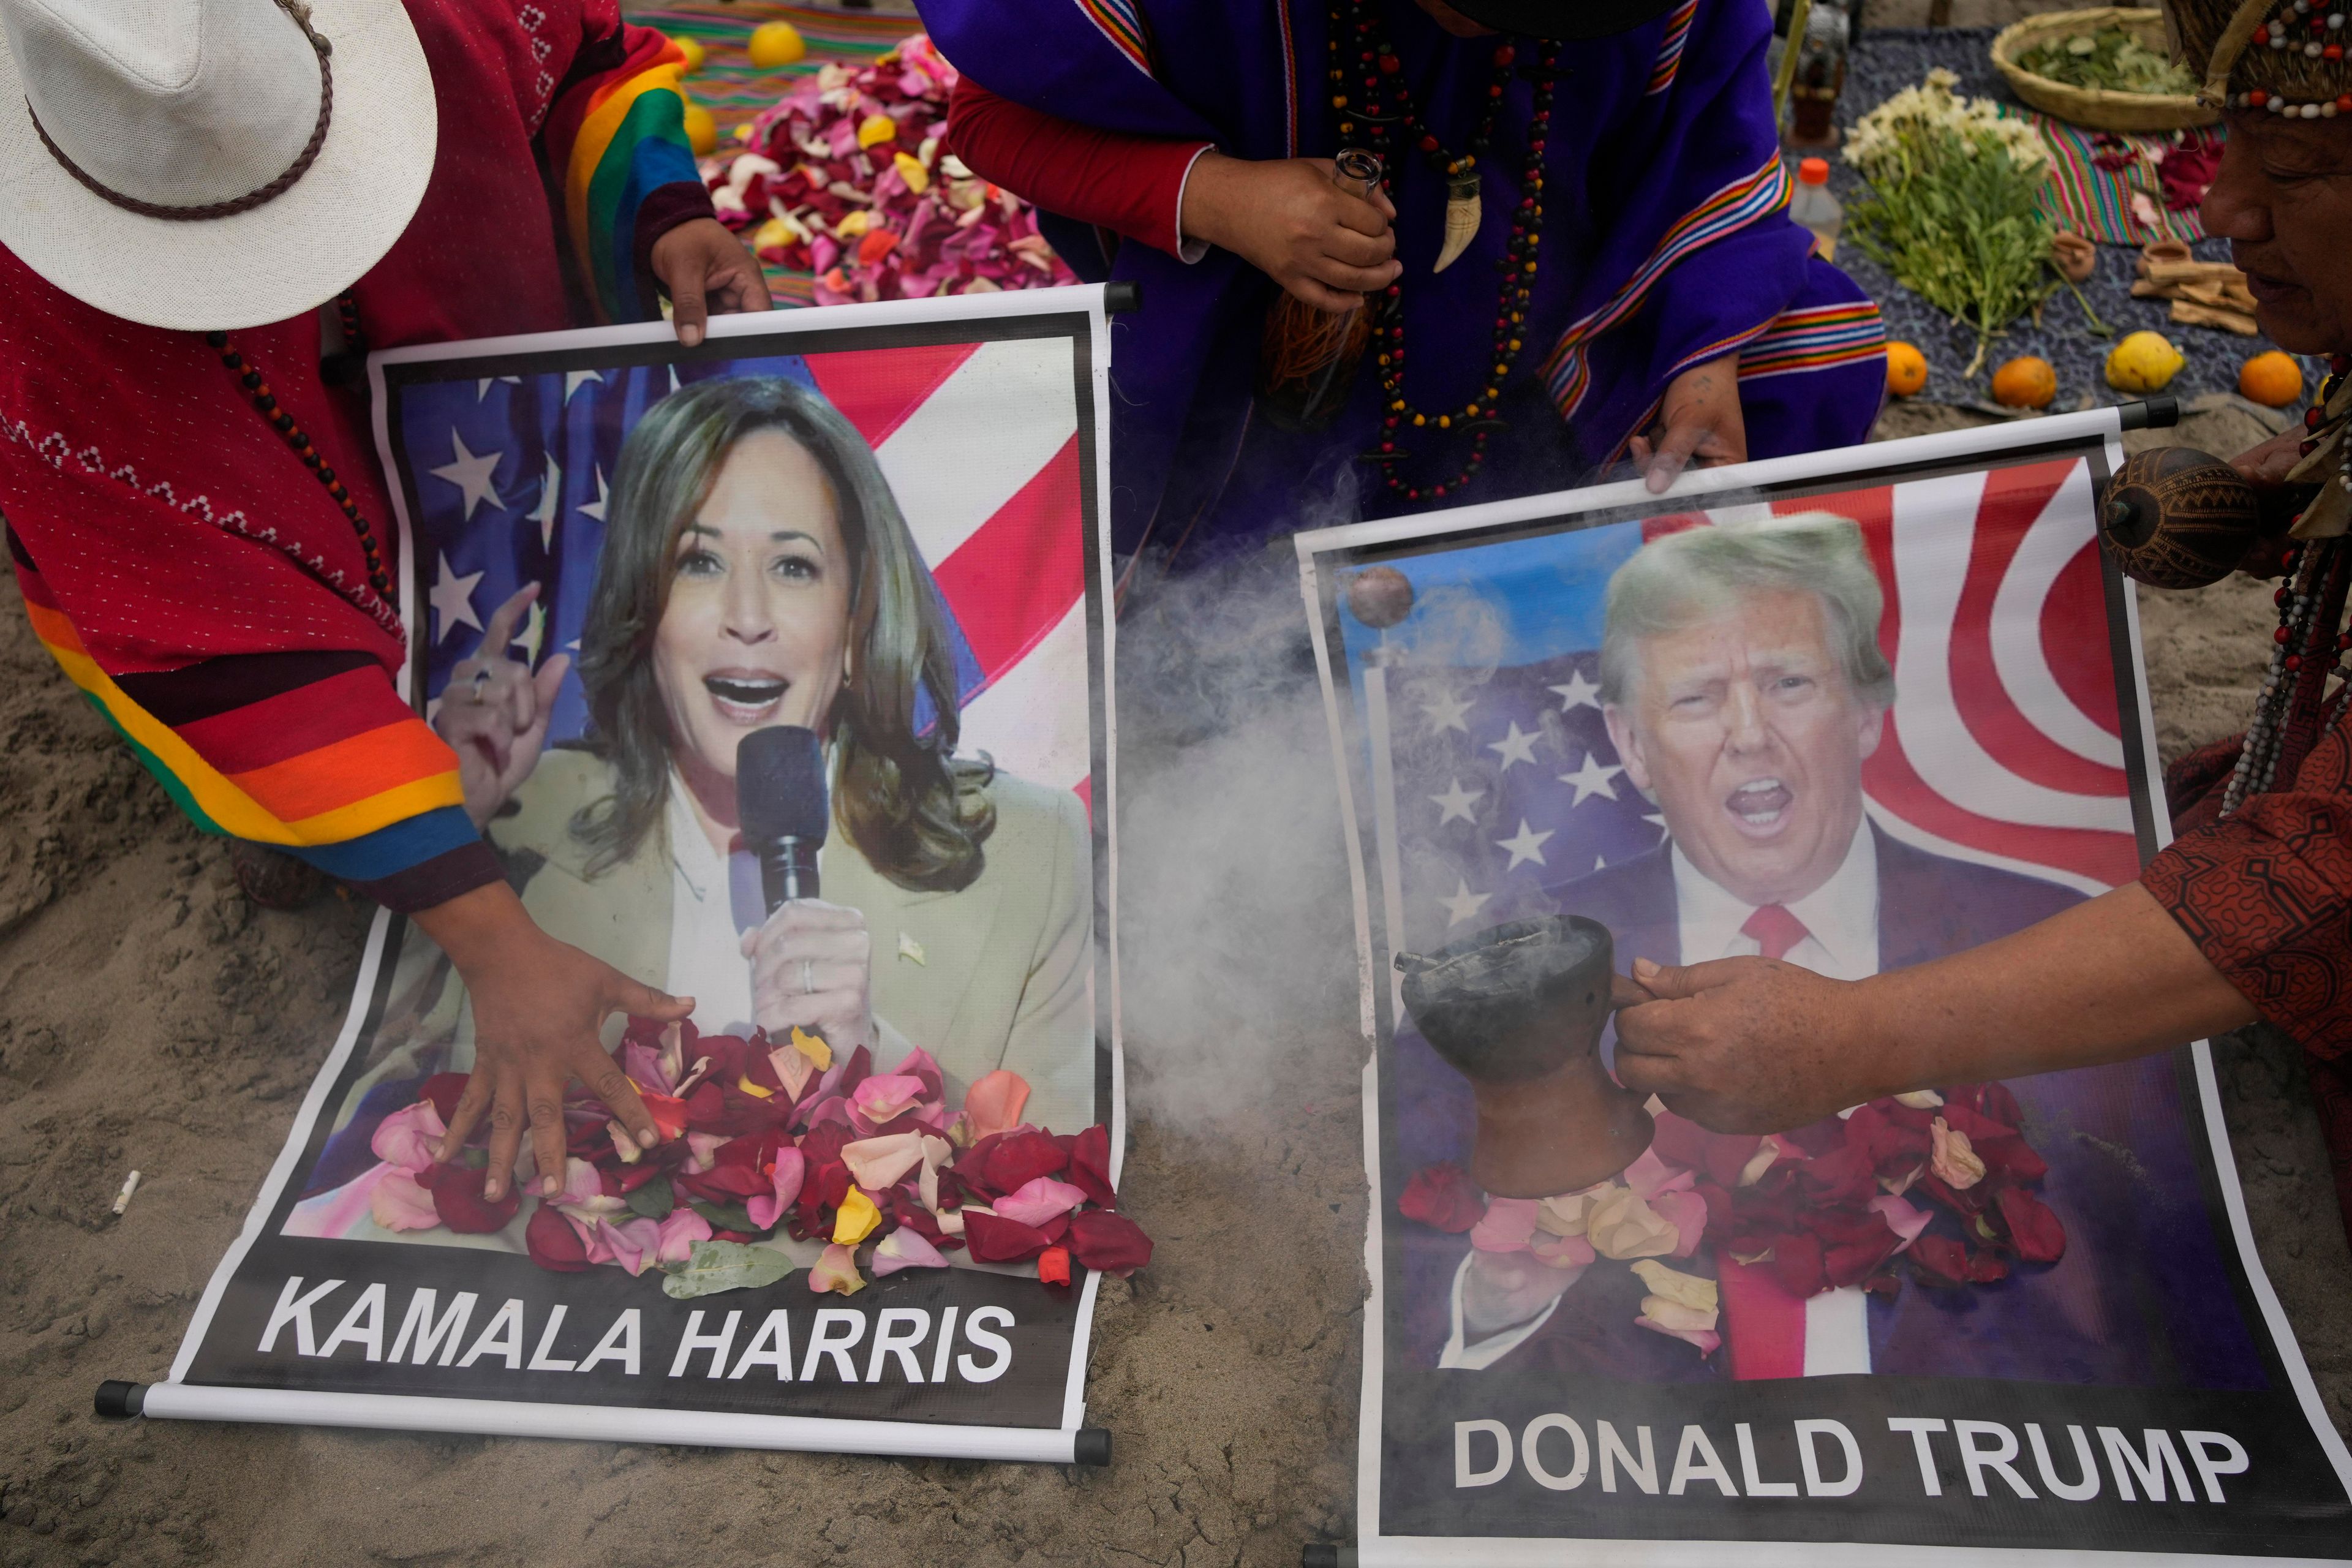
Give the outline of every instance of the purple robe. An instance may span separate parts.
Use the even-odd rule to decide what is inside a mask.
[[[1884,400],[1883,336],[1874,306],[1838,270],[1809,256],[1810,236],[1790,223],[1764,62],[1769,17],[1754,0],[1691,0],[1625,35],[1564,47],[1545,152],[1538,272],[1483,473],[1441,500],[1428,489],[1460,472],[1470,447],[1462,432],[1399,430],[1403,480],[1423,489],[1418,503],[1390,495],[1359,457],[1380,440],[1382,406],[1369,364],[1336,425],[1318,435],[1279,432],[1251,406],[1263,321],[1277,290],[1260,272],[1222,250],[1192,266],[1144,245],[1122,244],[1111,258],[1064,239],[1074,268],[1141,285],[1143,309],[1113,321],[1113,520],[1116,548],[1176,550],[1185,563],[1300,527],[1567,488],[1586,480],[1653,421],[1667,384],[1684,369],[1738,350],[1749,456],[1767,457],[1862,441]],[[1252,160],[1332,154],[1340,145],[1327,66],[1328,10],[1286,0],[918,0],[929,33],[954,64],[993,91],[1041,110],[1116,132],[1213,141],[1224,153]],[[1443,233],[1444,181],[1416,153],[1395,173],[1407,399],[1424,411],[1460,409],[1488,384],[1498,279],[1527,145],[1532,88],[1522,76],[1507,89],[1481,170],[1485,224],[1467,251],[1443,275],[1431,272]],[[1452,39],[1409,0],[1378,0],[1422,120],[1448,148],[1465,145],[1486,92],[1496,38]],[[1537,48],[1517,39],[1523,68]]]

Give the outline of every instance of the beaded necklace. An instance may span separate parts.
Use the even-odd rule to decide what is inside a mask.
[[[2337,630],[2352,562],[2339,538],[2291,543],[2283,557],[2287,580],[2273,593],[2279,616],[2269,662],[2240,754],[2223,795],[2221,816],[2229,817],[2249,795],[2268,792],[2279,776],[2298,712],[2316,721],[2305,742],[2343,719],[2347,694],[2341,691],[2323,713],[2319,700],[2329,676],[2352,676],[2352,635]],[[2305,413],[2301,453],[2306,457],[2317,447],[2324,410],[2352,372],[2352,357],[2336,355],[2313,405]],[[2352,486],[2352,444],[2348,444],[2336,482]]]
[[[377,595],[390,603],[393,588],[371,525],[332,467],[326,464],[310,436],[279,404],[262,372],[225,331],[206,331],[204,342],[217,354],[223,366],[235,374],[254,408],[279,433],[346,516],[362,548],[368,569],[368,579]],[[367,350],[355,300],[347,290],[336,300],[339,324],[348,352],[363,358]]]
[[[1444,498],[1465,485],[1480,470],[1489,434],[1503,425],[1495,409],[1504,382],[1523,346],[1522,328],[1537,262],[1544,148],[1558,71],[1559,47],[1549,41],[1537,43],[1528,139],[1506,250],[1494,321],[1491,381],[1460,408],[1433,414],[1412,406],[1402,386],[1406,356],[1399,284],[1389,285],[1376,307],[1377,366],[1385,405],[1378,449],[1361,458],[1378,468],[1385,489],[1409,501]],[[1373,0],[1334,0],[1329,11],[1328,76],[1341,137],[1360,139],[1382,159],[1381,186],[1392,197],[1399,144],[1409,147],[1448,183],[1448,266],[1479,223],[1477,163],[1487,148],[1517,55],[1517,45],[1505,41],[1495,48],[1484,113],[1460,153],[1448,151],[1422,119],[1402,78],[1402,63]],[[1398,431],[1431,427],[1470,431],[1471,453],[1454,479],[1424,488],[1408,483],[1396,471],[1410,454],[1398,447]]]

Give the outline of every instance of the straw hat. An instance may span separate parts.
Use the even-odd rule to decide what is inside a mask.
[[[418,206],[433,165],[437,132],[433,81],[415,30],[397,0],[0,0],[0,243],[61,290],[116,316],[167,329],[230,330],[299,316],[347,289],[391,247]]]
[[[2199,97],[2212,107],[2264,109],[2273,113],[2316,119],[2352,112],[2352,0],[2165,0],[2166,24],[2191,72],[2204,80]]]

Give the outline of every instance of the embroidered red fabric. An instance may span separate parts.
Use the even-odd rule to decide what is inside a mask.
[[[2173,915],[2207,957],[2274,1025],[2300,1043],[2330,1151],[2338,1201],[2352,1236],[2352,733],[2339,723],[2321,737],[2287,788],[2251,797],[2229,819],[2188,830],[2145,868],[2141,884]],[[2210,772],[2216,759],[2200,757]]]

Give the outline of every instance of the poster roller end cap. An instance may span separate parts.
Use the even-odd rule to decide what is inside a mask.
[[[98,1384],[94,1397],[94,1409],[97,1415],[109,1420],[127,1420],[141,1415],[147,1384],[119,1380],[106,1380]]]
[[[1104,287],[1103,306],[1106,315],[1124,314],[1140,310],[1142,304],[1142,294],[1139,282],[1129,279],[1108,282]]]
[[[2178,425],[2180,412],[2178,398],[2168,395],[2151,396],[2146,399],[2119,405],[2120,427],[2124,431],[2173,427]]]
[[[1108,1467],[1111,1459],[1112,1443],[1111,1434],[1105,1428],[1080,1428],[1075,1435],[1072,1462],[1077,1465],[1097,1468]]]

